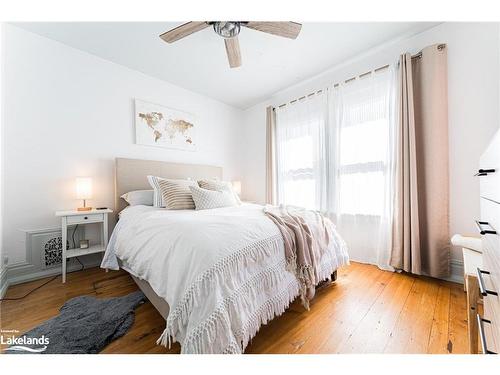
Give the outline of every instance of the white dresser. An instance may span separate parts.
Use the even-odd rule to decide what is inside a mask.
[[[480,291],[483,296],[484,310],[483,316],[477,315],[479,328],[480,342],[484,353],[499,353],[500,347],[500,300],[499,296],[500,290],[500,132],[499,130],[481,157],[479,170],[477,176],[480,180],[480,195],[481,217],[475,222],[482,237],[483,253],[483,266],[477,269]]]

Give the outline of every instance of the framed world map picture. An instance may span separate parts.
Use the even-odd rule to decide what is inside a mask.
[[[156,104],[146,102],[141,100],[135,99],[135,112],[136,142],[137,144],[192,151],[196,150],[195,135],[195,120],[194,116],[188,113],[172,109]]]

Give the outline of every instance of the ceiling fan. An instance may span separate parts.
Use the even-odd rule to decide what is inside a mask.
[[[291,22],[273,22],[251,21],[202,21],[200,22],[188,22],[179,26],[160,35],[161,39],[168,43],[172,43],[187,36],[211,26],[218,35],[224,38],[227,55],[230,67],[233,68],[241,66],[241,57],[238,38],[242,26],[252,29],[271,34],[292,39],[296,39],[302,27],[301,23]]]

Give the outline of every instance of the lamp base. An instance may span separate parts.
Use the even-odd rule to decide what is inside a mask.
[[[79,207],[78,206],[77,211],[88,211],[92,210],[92,207]]]

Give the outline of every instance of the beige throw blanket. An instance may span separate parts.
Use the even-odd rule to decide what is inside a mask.
[[[266,205],[264,209],[265,214],[276,224],[282,234],[285,246],[285,254],[287,265],[287,269],[297,277],[300,285],[300,294],[302,302],[305,308],[309,310],[309,301],[315,296],[315,287],[321,280],[319,279],[320,271],[319,267],[322,253],[327,249],[333,236],[334,224],[327,218],[315,211],[303,209],[298,207],[290,206],[274,206]]]

